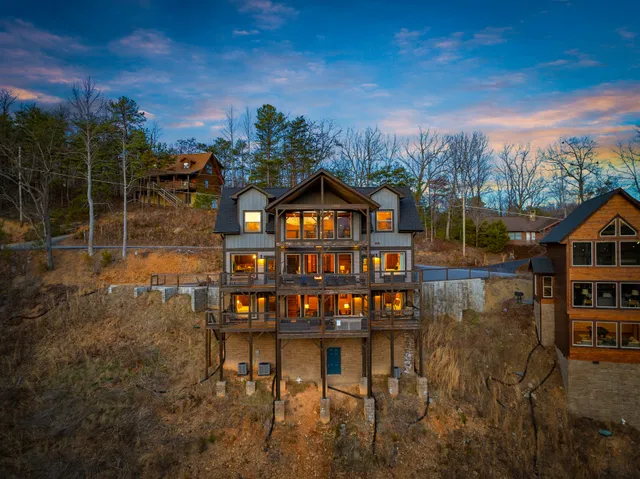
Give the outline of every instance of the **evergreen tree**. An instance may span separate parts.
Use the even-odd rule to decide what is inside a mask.
[[[279,186],[282,184],[283,157],[282,144],[283,137],[287,127],[286,117],[283,113],[279,112],[272,105],[266,104],[257,110],[257,120],[255,124],[256,144],[256,150],[254,156],[254,166],[250,180],[260,186],[266,187]]]
[[[504,251],[509,239],[507,228],[504,222],[502,220],[493,222],[487,226],[484,236],[484,243],[488,251],[492,253],[498,253]]]

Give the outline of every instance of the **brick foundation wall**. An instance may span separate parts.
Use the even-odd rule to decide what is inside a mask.
[[[317,344],[318,340],[305,339],[283,340],[282,359],[282,376],[294,381],[298,376],[304,381],[320,382],[321,378],[320,373],[320,350]],[[325,347],[341,347],[341,375],[328,375],[327,380],[328,385],[358,384],[362,375],[362,338],[344,338],[346,339],[325,340]],[[238,362],[249,362],[249,345],[246,334],[230,334],[226,341],[225,373],[236,375]],[[373,334],[372,370],[374,375],[389,375],[390,357],[389,338],[378,332]],[[275,338],[271,335],[264,334],[259,337],[254,336],[254,374],[257,374],[258,362],[270,362],[273,374],[275,370]],[[395,339],[394,361],[395,365],[404,369],[406,357],[407,348],[414,345],[404,332],[397,332]],[[218,350],[215,343],[212,348],[213,357],[217,356]],[[409,370],[413,371],[413,363]]]
[[[598,420],[620,422],[623,417],[628,424],[640,428],[640,375],[640,364],[601,362],[595,365],[590,361],[582,361],[568,359],[568,391],[567,398],[569,411],[578,415],[590,417]]]

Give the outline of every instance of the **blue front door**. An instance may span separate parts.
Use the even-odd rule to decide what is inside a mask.
[[[337,347],[328,347],[327,350],[327,374],[337,375],[341,374],[341,348]]]

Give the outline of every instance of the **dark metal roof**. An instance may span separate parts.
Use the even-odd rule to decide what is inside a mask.
[[[221,234],[241,234],[241,228],[238,221],[237,206],[237,202],[231,197],[245,188],[231,188],[225,187],[222,192],[214,233]],[[400,198],[399,227],[399,232],[403,233],[420,232],[424,232],[413,196],[410,189],[406,187],[395,188],[405,196]],[[289,188],[261,188],[263,191],[277,199],[289,191]],[[371,196],[379,187],[354,187],[353,189],[367,196]],[[269,213],[265,230],[268,233],[274,233],[274,216]]]
[[[562,221],[551,230],[539,243],[543,244],[558,243],[562,241],[574,231],[592,215],[611,199],[615,194],[621,194],[638,207],[640,209],[640,203],[634,198],[621,188],[619,188],[588,200],[583,203],[571,213]]]
[[[544,256],[537,257],[531,258],[530,263],[530,268],[534,274],[541,275],[555,275],[555,271],[553,265],[551,261],[548,257]]]
[[[486,218],[487,223],[491,223],[501,221],[506,225],[508,232],[539,232],[552,225],[560,221],[559,219],[545,218],[538,217],[532,220],[528,217],[524,216],[493,216]]]

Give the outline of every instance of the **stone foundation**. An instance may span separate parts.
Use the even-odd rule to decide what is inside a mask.
[[[250,396],[254,394],[256,391],[256,382],[254,381],[246,381],[246,394]]]

